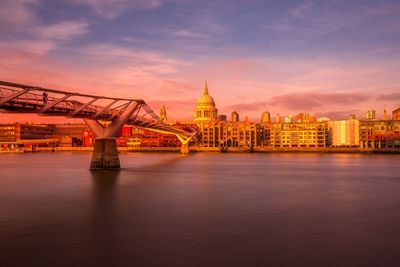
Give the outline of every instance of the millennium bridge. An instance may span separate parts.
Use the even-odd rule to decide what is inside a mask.
[[[0,111],[4,113],[32,113],[47,116],[62,116],[70,118],[81,118],[93,132],[95,139],[90,168],[93,169],[120,169],[120,163],[116,142],[116,138],[120,135],[123,125],[128,124],[143,129],[155,132],[176,135],[182,144],[181,148],[181,152],[185,154],[189,154],[189,143],[195,136],[196,132],[188,132],[164,123],[142,99],[133,99],[99,96],[70,92],[8,82],[4,81],[0,81]]]

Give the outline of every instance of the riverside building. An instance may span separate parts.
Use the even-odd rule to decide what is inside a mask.
[[[365,149],[391,149],[400,148],[400,120],[361,120],[359,130],[360,128],[360,148]]]
[[[280,122],[276,122],[272,124],[270,136],[270,146],[276,148],[320,148],[327,147],[328,135],[328,123],[325,121],[320,122],[316,120],[313,116],[300,113],[295,118],[295,122],[290,119],[286,119],[284,123]]]
[[[349,116],[348,120],[334,120],[328,122],[329,132],[329,145],[333,147],[355,147],[359,146],[360,142],[360,130],[359,132],[360,121],[353,116]]]
[[[45,139],[50,137],[54,135],[55,129],[53,125],[40,124],[22,123],[11,123],[7,124],[0,124],[0,142],[17,142],[22,140],[26,140]]]

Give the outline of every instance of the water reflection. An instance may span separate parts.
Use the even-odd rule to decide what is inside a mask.
[[[116,191],[117,191],[118,178],[120,175],[120,170],[109,170],[105,171],[90,171],[93,183],[93,202],[91,212],[90,224],[89,228],[91,233],[89,236],[91,253],[91,263],[98,266],[103,265],[112,266],[115,258],[117,257],[115,248],[112,244],[117,240],[117,212],[118,208],[116,199],[117,199]]]
[[[85,154],[42,154],[38,153],[9,157],[0,155],[0,266],[239,266],[400,266],[400,247],[398,234],[400,195],[400,157],[395,155],[388,156],[311,154],[217,154],[199,153],[184,157],[174,154],[145,153],[141,154],[121,154],[122,170],[89,172],[90,157]]]

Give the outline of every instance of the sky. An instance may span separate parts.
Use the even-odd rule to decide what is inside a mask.
[[[385,105],[389,113],[400,106],[400,0],[364,0],[301,1],[279,0],[202,0],[0,0],[0,80],[91,94],[143,99],[157,112],[163,103],[166,107],[169,119],[182,120],[192,119],[196,101],[201,96],[205,80],[221,114],[229,115],[234,110],[253,120],[259,120],[263,111],[269,111],[274,119],[276,113],[283,115],[304,112],[339,120],[354,112],[360,119],[368,109],[375,109],[380,117]],[[28,120],[26,116],[0,114],[0,121]],[[47,121],[46,117],[28,117],[33,121]]]

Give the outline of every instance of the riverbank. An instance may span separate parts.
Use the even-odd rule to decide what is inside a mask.
[[[260,147],[250,149],[238,148],[225,148],[223,151],[219,148],[211,148],[192,146],[194,147],[190,147],[190,152],[202,152],[225,153],[355,153],[370,154],[374,153],[381,154],[400,154],[400,149],[387,148],[375,149],[367,149],[343,147],[314,148],[282,148]],[[24,150],[8,151],[0,151],[1,154],[10,153],[49,152],[93,152],[93,147],[36,147],[34,148],[25,148]],[[169,152],[180,153],[180,147],[118,147],[118,151],[121,153],[136,152]]]

